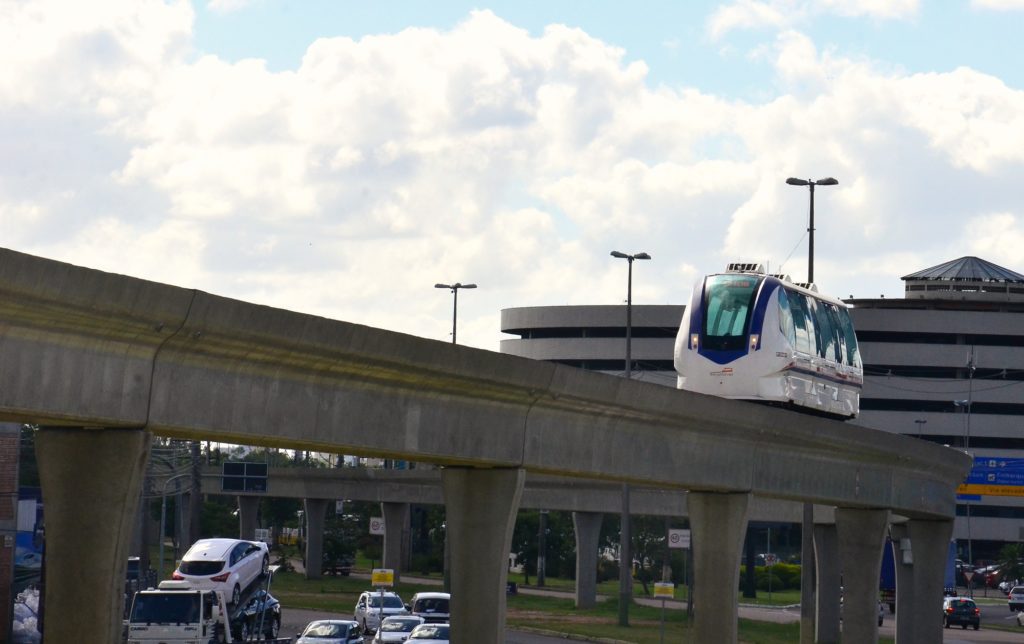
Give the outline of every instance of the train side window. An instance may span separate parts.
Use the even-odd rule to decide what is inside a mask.
[[[792,346],[796,346],[796,340],[793,316],[790,307],[787,292],[785,288],[778,288],[779,323],[780,330]]]
[[[826,303],[809,299],[809,303],[811,303],[815,320],[816,331],[818,343],[818,355],[822,358],[833,361],[837,361],[837,353],[835,344],[835,335],[826,307]]]
[[[830,303],[826,304],[828,314],[832,327],[834,337],[833,344],[836,350],[836,361],[840,363],[848,363],[846,343],[846,337],[842,327],[838,310],[836,306]]]
[[[838,316],[841,322],[841,326],[846,342],[846,352],[847,364],[858,367],[861,366],[858,343],[850,315],[846,308],[840,308],[838,311]]]
[[[789,292],[788,299],[793,322],[795,337],[795,341],[794,345],[798,352],[809,354],[814,353],[812,336],[813,326],[809,333],[809,322],[806,307],[806,300],[802,293],[796,292]]]

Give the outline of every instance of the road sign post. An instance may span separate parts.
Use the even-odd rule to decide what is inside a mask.
[[[669,582],[656,582],[654,585],[654,598],[661,598],[661,605],[660,642],[664,644],[665,628],[665,621],[666,599],[674,597],[674,584]]]

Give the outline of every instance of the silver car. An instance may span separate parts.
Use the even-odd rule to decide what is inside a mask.
[[[306,627],[297,637],[296,644],[363,644],[363,639],[359,624],[354,621],[344,620],[317,620],[309,623]]]
[[[424,622],[423,618],[416,616],[406,615],[404,616],[394,616],[388,617],[381,623],[373,640],[373,644],[380,644],[401,642],[405,642],[414,628]]]

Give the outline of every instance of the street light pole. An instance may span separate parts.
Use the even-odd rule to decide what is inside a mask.
[[[457,316],[457,307],[458,289],[473,289],[477,288],[477,284],[462,284],[457,282],[453,284],[443,284],[439,283],[435,284],[435,288],[449,289],[453,295],[453,312],[452,335],[452,343],[456,344]]]
[[[167,486],[173,481],[188,476],[192,476],[192,471],[175,475],[165,480],[162,492],[160,532],[159,541],[159,552],[158,581],[163,580],[164,552],[165,530],[166,503],[167,493]]]
[[[629,606],[632,596],[632,568],[630,514],[630,489],[628,483],[622,483],[622,504],[620,520],[620,566],[619,577],[620,583],[619,626],[629,626]],[[631,301],[632,265],[635,260],[647,260],[651,259],[650,255],[644,252],[631,255],[617,251],[612,251],[610,256],[621,259],[626,259],[628,263],[627,298],[626,316],[625,379],[631,379]]]
[[[807,230],[809,234],[808,259],[808,283],[814,283],[814,191],[816,185],[826,186],[839,184],[837,180],[830,177],[817,180],[805,180],[791,177],[786,180],[786,184],[800,186],[808,186],[810,191],[809,222]]]

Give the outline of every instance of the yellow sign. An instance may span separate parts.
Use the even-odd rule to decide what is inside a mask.
[[[658,582],[654,584],[654,597],[673,598],[674,596],[674,584]]]
[[[394,585],[394,575],[392,569],[373,569],[371,577],[371,585],[375,587],[390,587]]]
[[[957,494],[995,496],[1014,497],[1024,497],[1024,486],[1004,485],[978,484],[961,484],[957,490]]]

